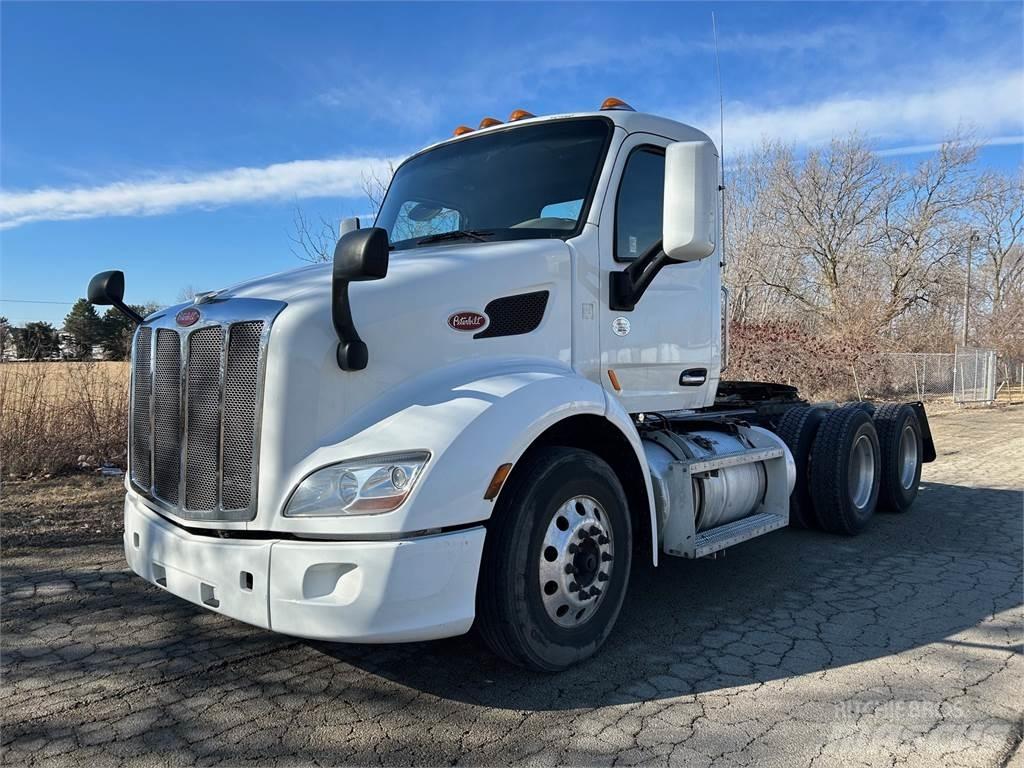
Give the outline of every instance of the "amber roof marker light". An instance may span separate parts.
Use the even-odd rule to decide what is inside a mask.
[[[460,125],[453,130],[453,136],[460,136],[474,131],[475,130],[468,126],[464,125]]]
[[[602,103],[600,107],[600,111],[618,110],[627,111],[635,111],[634,108],[624,101],[615,97],[607,97]]]
[[[535,117],[533,113],[523,109],[515,109],[510,115],[507,122],[513,122],[524,119]]]
[[[491,127],[502,124],[502,121],[496,119],[488,116],[483,118],[480,123],[478,127],[479,129],[483,129]]]

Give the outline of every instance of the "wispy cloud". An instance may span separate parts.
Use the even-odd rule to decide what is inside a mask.
[[[260,167],[242,167],[206,173],[184,173],[177,176],[123,181],[93,187],[45,188],[28,191],[0,191],[0,230],[36,221],[51,221],[119,216],[150,216],[187,208],[213,208],[235,204],[271,200],[361,196],[363,181],[367,174],[386,173],[389,157],[354,157],[295,161]]]
[[[878,156],[903,156],[936,152],[943,146],[942,142],[921,144],[892,147],[875,151]],[[1024,135],[1011,135],[1007,136],[996,136],[984,139],[980,142],[984,146],[1007,146],[1024,145]]]
[[[750,104],[727,104],[725,121],[726,149],[747,150],[766,140],[780,140],[800,146],[814,146],[855,130],[880,143],[914,142],[913,147],[944,139],[963,125],[970,125],[979,138],[1015,136],[1024,133],[1024,117],[1019,106],[1024,100],[1024,71],[1011,71],[978,76],[933,88],[921,87],[831,98],[821,101],[775,108],[762,109]],[[700,126],[713,135],[719,134],[717,109],[700,122]]]

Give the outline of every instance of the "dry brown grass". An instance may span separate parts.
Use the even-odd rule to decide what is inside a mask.
[[[107,462],[124,467],[127,441],[129,364],[122,362],[89,362],[85,363],[0,363],[0,471],[7,477],[60,471],[76,466],[81,455],[93,464]]]
[[[56,548],[96,543],[116,543],[122,530],[122,507],[125,490],[123,478],[102,477],[89,474],[72,474],[45,479],[5,481],[0,496],[0,534],[6,554],[23,547]]]

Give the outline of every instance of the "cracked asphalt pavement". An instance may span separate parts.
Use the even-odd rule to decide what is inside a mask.
[[[660,568],[638,567],[615,633],[598,657],[557,677],[528,673],[496,661],[469,637],[400,646],[335,645],[297,640],[249,627],[172,597],[127,572],[119,543],[108,534],[76,546],[71,540],[24,544],[4,551],[2,579],[2,763],[13,765],[485,764],[576,765],[692,764],[698,766],[1021,765],[1022,665],[1022,488],[1024,484],[1024,410],[994,407],[934,415],[932,423],[941,457],[925,468],[922,490],[910,513],[877,516],[867,532],[854,539],[790,529],[732,548],[722,560],[665,560]]]

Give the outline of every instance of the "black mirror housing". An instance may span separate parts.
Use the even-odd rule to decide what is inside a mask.
[[[89,283],[87,297],[90,303],[96,305],[114,305],[123,300],[125,285],[124,272],[117,270],[112,270],[96,274]]]
[[[344,279],[350,281],[358,281],[382,279],[387,275],[390,249],[387,231],[382,228],[376,227],[366,229],[352,230],[340,238],[335,248],[333,264],[333,279]]]
[[[368,361],[368,349],[359,336],[352,319],[348,288],[350,282],[383,279],[387,274],[390,251],[387,231],[381,228],[350,230],[340,238],[335,248],[332,278],[332,319],[339,341],[337,352],[337,363],[342,370],[353,371],[365,369]]]
[[[124,273],[119,270],[112,270],[96,274],[90,281],[87,292],[88,301],[93,305],[102,306],[112,305],[136,324],[144,323],[144,318],[123,302],[125,283]]]

